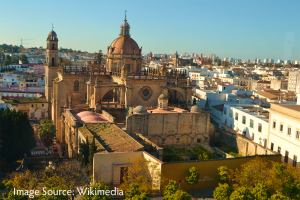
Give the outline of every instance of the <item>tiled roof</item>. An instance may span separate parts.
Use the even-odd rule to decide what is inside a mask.
[[[144,147],[140,144],[130,136],[127,134],[114,124],[106,125],[105,129],[102,124],[85,124],[85,129],[88,129],[93,135],[93,133],[97,135],[96,139],[100,142],[101,145],[109,152],[131,152],[135,151],[140,150]]]

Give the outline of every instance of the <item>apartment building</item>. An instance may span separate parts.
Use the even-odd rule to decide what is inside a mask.
[[[267,146],[268,137],[269,121],[269,112],[265,109],[253,105],[225,104],[223,110],[222,124],[223,128],[227,131],[231,131],[233,130],[241,134],[259,144],[265,147]]]
[[[300,157],[300,105],[273,104],[271,104],[270,112],[269,135],[268,142],[268,146],[271,150],[276,151],[282,154],[282,162],[288,164],[292,163],[294,166],[299,167]]]

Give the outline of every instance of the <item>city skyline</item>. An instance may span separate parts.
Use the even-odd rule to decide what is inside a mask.
[[[215,54],[221,58],[232,57],[237,59],[248,60],[271,58],[275,60],[300,60],[300,19],[296,12],[300,7],[300,1],[290,1],[284,4],[280,1],[245,1],[241,2],[236,0],[226,1],[214,0],[216,1],[190,1],[186,2],[176,1],[167,1],[161,2],[157,1],[147,2],[125,1],[106,2],[90,1],[86,3],[75,1],[70,5],[66,2],[52,1],[51,5],[47,2],[32,1],[20,2],[16,5],[11,2],[1,1],[1,6],[14,8],[14,13],[9,9],[4,9],[0,14],[2,18],[8,18],[2,22],[2,30],[0,34],[0,44],[20,45],[20,38],[33,40],[24,41],[24,47],[37,47],[46,45],[46,38],[53,24],[59,40],[59,47],[68,48],[96,53],[100,49],[105,53],[112,41],[118,37],[120,26],[124,19],[124,11],[127,10],[127,18],[131,28],[131,36],[143,49],[142,53],[146,54],[150,52],[171,54],[177,50],[180,55],[184,52],[193,53]]]

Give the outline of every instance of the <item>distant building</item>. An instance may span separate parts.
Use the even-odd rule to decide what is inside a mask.
[[[300,85],[299,87],[300,83],[300,70],[296,71],[291,71],[289,72],[288,83],[288,90],[294,92],[300,93],[300,87],[299,89]],[[296,90],[297,88],[297,92]]]

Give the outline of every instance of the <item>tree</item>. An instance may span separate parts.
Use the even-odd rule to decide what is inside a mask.
[[[47,148],[51,146],[52,143],[54,138],[56,135],[56,129],[55,125],[54,125],[47,119],[45,119],[40,121],[40,124],[38,128],[38,133],[42,140],[44,144]]]
[[[278,192],[280,193],[274,194],[272,195],[269,200],[287,200],[289,199],[285,196],[281,194],[283,193]]]
[[[229,180],[228,175],[228,170],[229,170],[227,166],[222,166],[218,168],[219,172],[217,176],[217,181],[222,184],[227,183],[228,183]]]
[[[23,65],[24,64],[28,64],[28,59],[23,53],[20,57],[20,59]]]
[[[208,156],[207,152],[202,152],[204,153],[200,153],[198,156],[198,159],[201,160],[208,160],[209,158],[209,154]]]
[[[216,200],[229,200],[231,195],[234,190],[226,183],[224,184],[220,184],[219,182],[219,186],[215,188],[214,192],[213,193],[214,198],[216,198]]]
[[[130,158],[129,161],[130,164],[128,164],[127,173],[125,170],[125,174],[123,178],[124,183],[121,186],[123,190],[123,191],[127,191],[131,186],[132,184],[136,184],[138,187],[140,193],[141,193],[145,192],[150,194],[150,193],[154,194],[155,192],[161,188],[164,183],[165,180],[158,166],[158,163],[148,160],[144,158]]]
[[[265,183],[261,182],[259,182],[255,187],[252,192],[252,194],[254,198],[254,199],[267,200],[270,198],[271,194],[271,192],[270,192],[268,187]]]
[[[36,144],[34,136],[34,131],[28,119],[26,114],[24,114],[20,111],[16,112],[15,110],[10,111],[7,107],[2,113],[0,110],[0,160],[3,159],[9,162],[13,162],[19,159],[24,157],[24,154],[28,154],[29,151],[34,148]]]
[[[138,184],[136,183],[132,183],[134,184],[131,184],[129,189],[126,193],[126,196],[125,200],[150,200],[149,195],[149,191],[141,190]]]
[[[232,193],[230,197],[230,200],[255,200],[251,192],[248,188],[244,187],[241,187],[237,189],[233,192]]]
[[[104,195],[106,194],[95,195],[92,195],[87,192],[85,192],[83,196],[83,200],[110,200],[113,199],[109,196]],[[92,190],[109,190],[109,188],[102,179],[101,181],[100,181],[94,185],[92,186],[91,187]],[[82,193],[84,191],[83,189]]]
[[[89,151],[89,155],[88,160],[89,158],[89,164],[92,165],[93,165],[93,159],[94,155],[96,152],[97,148],[95,144],[95,135],[93,135],[93,140],[90,147]]]
[[[272,166],[272,162],[267,160],[256,157],[256,158],[242,165],[240,170],[238,169],[234,171],[233,169],[229,170],[229,179],[231,183],[231,185],[244,186],[248,188],[253,188],[260,182],[268,182],[270,175],[270,170]]]
[[[12,59],[12,63],[17,63],[18,64],[19,63],[19,59],[20,59],[18,55],[14,56]]]
[[[193,191],[194,189],[194,185],[196,185],[199,181],[200,174],[197,168],[195,167],[191,167],[189,170],[187,177],[185,179],[186,183],[189,185],[193,186]]]
[[[217,64],[219,66],[221,66],[222,61],[220,60],[222,59],[218,59]]]
[[[80,145],[80,152],[82,156],[82,159],[79,161],[81,161],[81,165],[84,166],[88,165],[89,161],[89,153],[90,149],[89,151],[90,145],[88,139],[88,135],[86,138],[86,141],[83,141]]]
[[[177,182],[173,180],[169,180],[169,184],[164,188],[163,195],[163,200],[175,200],[173,199],[182,200],[191,200],[192,196],[188,194],[188,193],[184,191],[179,188]]]

